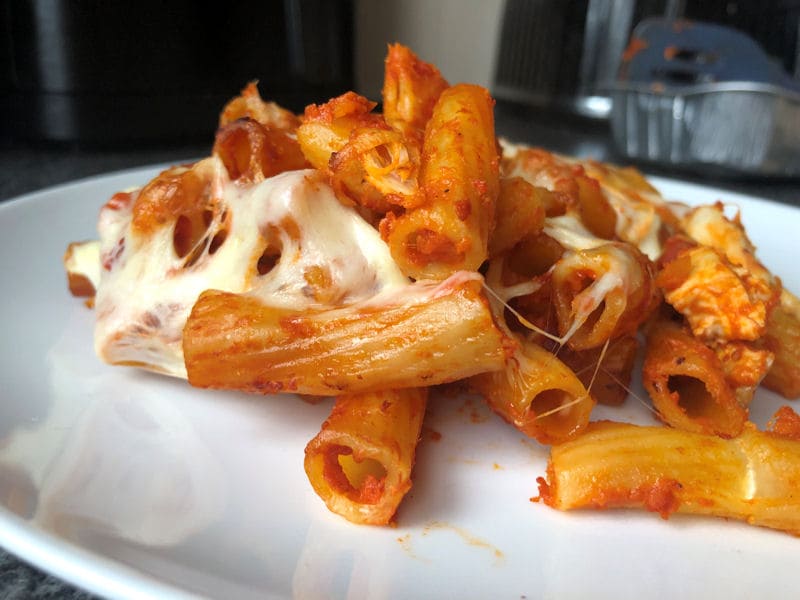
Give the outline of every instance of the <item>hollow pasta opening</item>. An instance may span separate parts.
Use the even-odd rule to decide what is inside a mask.
[[[595,327],[602,317],[606,309],[606,303],[603,299],[598,306],[589,314],[583,324],[577,329],[575,336],[578,337],[589,337],[593,331]]]
[[[597,273],[591,270],[578,268],[565,279],[565,290],[569,292],[573,298],[594,284],[598,278]]]
[[[571,394],[563,390],[555,388],[542,391],[532,398],[529,410],[535,415],[538,425],[554,436],[567,436],[575,426],[575,420],[571,413],[578,405],[574,403],[576,398]]]
[[[372,151],[372,155],[374,162],[378,168],[386,168],[391,166],[394,162],[392,154],[386,144],[375,147]]]
[[[215,221],[215,212],[210,209],[183,213],[177,217],[173,230],[173,247],[177,257],[183,259],[183,267],[188,268],[197,263],[208,248],[209,254],[214,254],[226,241],[228,233],[228,211],[223,211],[220,219]]]
[[[683,375],[673,375],[668,378],[667,385],[670,393],[677,395],[678,406],[691,418],[713,417],[721,412],[718,406],[702,381],[694,377]]]
[[[358,458],[354,457],[352,448],[345,446],[335,446],[330,449],[326,457],[325,477],[329,485],[337,492],[348,497],[352,501],[364,504],[377,504],[382,498],[387,471],[383,464],[377,460],[367,457]]]
[[[586,269],[575,269],[555,283],[556,300],[559,322],[559,327],[561,334],[571,338],[579,331],[586,332],[586,322],[592,318],[592,313],[583,318],[589,308],[586,303],[592,299],[578,296],[593,285],[597,278],[593,271]],[[599,316],[600,312],[595,318],[595,323]],[[583,323],[578,324],[583,319]],[[597,311],[597,307],[593,312]]]
[[[220,248],[227,238],[228,233],[227,229],[222,229],[216,233],[211,240],[208,251],[212,255]]]
[[[520,241],[512,250],[507,260],[507,267],[515,273],[524,277],[536,277],[544,274],[552,268],[564,254],[564,249],[557,241],[545,234],[542,233],[534,236],[529,236]]]
[[[282,250],[282,245],[279,232],[274,226],[271,225],[265,236],[265,247],[258,259],[256,267],[259,275],[265,275],[271,271],[277,264],[281,258]]]
[[[257,124],[248,120],[243,120],[225,126],[218,134],[214,149],[214,153],[221,158],[231,180],[236,181],[243,178],[252,179],[254,174],[251,163],[251,157],[254,150],[258,145]]]
[[[227,239],[230,225],[229,220],[229,213],[227,210],[223,210],[218,223],[216,231],[211,238],[208,247],[208,251],[210,255],[214,255]],[[205,211],[204,216],[207,220],[208,227],[210,229],[213,222],[213,213],[210,211]]]
[[[178,258],[185,258],[197,247],[199,243],[206,234],[208,230],[207,218],[203,215],[209,211],[203,211],[203,213],[187,214],[181,214],[176,220],[173,231],[173,247]]]
[[[281,251],[270,246],[267,246],[262,253],[257,262],[257,270],[260,275],[265,275],[271,271],[275,267],[281,256]]]
[[[385,468],[379,461],[369,458],[358,461],[350,454],[339,454],[338,461],[347,479],[352,487],[357,490],[362,491],[370,484],[370,480],[381,481],[385,479],[387,473]]]

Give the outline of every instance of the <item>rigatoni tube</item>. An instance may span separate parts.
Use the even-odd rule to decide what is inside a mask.
[[[252,296],[210,291],[203,292],[195,305],[184,329],[183,344],[189,382],[198,387],[233,389],[266,394],[282,392],[329,396],[382,389],[417,387],[450,382],[482,372],[501,368],[511,346],[508,339],[494,324],[488,304],[481,292],[481,277],[475,273],[460,272],[440,283],[418,282],[403,290],[339,308],[329,309],[294,310],[271,306]]]
[[[748,416],[748,409],[739,403],[725,376],[722,363],[715,353],[680,324],[666,319],[658,319],[648,331],[643,369],[643,383],[660,417],[671,426],[688,431],[732,437],[740,433]]]
[[[743,520],[751,524],[778,529],[800,536],[800,441],[757,430],[749,423],[739,437],[727,440],[715,436],[688,432],[665,427],[639,426],[625,423],[597,422],[590,425],[581,437],[552,448],[547,470],[547,479],[539,478],[540,497],[546,504],[560,510],[592,508],[637,507],[660,513],[664,519],[674,512],[717,516]]]
[[[305,451],[305,471],[314,490],[323,500],[331,511],[355,523],[378,525],[388,524],[411,485],[411,473],[418,439],[424,415],[427,396],[427,388],[415,388],[339,396],[330,415],[319,432],[308,444]]]
[[[521,341],[520,346],[506,364],[504,369],[485,373],[472,377],[469,381],[470,386],[484,397],[492,409],[524,433],[543,443],[557,443],[578,435],[587,425],[595,402],[574,372],[555,356],[535,343]]]

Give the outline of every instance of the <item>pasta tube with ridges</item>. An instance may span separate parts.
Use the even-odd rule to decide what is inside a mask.
[[[643,370],[643,383],[661,419],[671,426],[688,431],[732,437],[740,433],[748,416],[747,408],[740,404],[726,379],[722,364],[714,352],[679,324],[668,319],[660,319],[653,323],[648,332]]]
[[[555,443],[579,435],[588,423],[594,401],[576,375],[554,355],[538,345],[523,340],[513,356],[507,361],[504,369],[481,374],[469,379],[469,386],[482,395],[493,410],[524,433],[543,443]]]
[[[477,269],[487,257],[488,239],[494,224],[495,205],[499,189],[499,160],[494,139],[493,101],[485,89],[473,85],[461,84],[449,88],[441,94],[425,131],[420,176],[420,184],[425,194],[425,203],[399,216],[389,214],[381,224],[381,232],[390,245],[393,257],[405,274],[417,279],[443,279],[457,269]]]
[[[402,499],[411,487],[411,472],[420,431],[424,417],[427,392],[426,387],[402,390],[391,390],[342,396],[338,397],[330,415],[317,434],[306,447],[304,464],[306,473],[316,493],[323,499],[330,510],[354,523],[380,525],[389,523]]]
[[[547,469],[547,479],[539,478],[540,498],[548,505],[558,509],[637,507],[660,513],[665,519],[674,512],[717,516],[744,520],[751,524],[783,530],[800,536],[800,441],[758,431],[749,423],[739,437],[728,440],[717,437],[662,427],[652,427],[610,422],[591,423],[581,438],[553,447]]]
[[[509,341],[494,325],[488,304],[481,294],[481,277],[473,273],[459,272],[442,283],[421,282],[343,308],[299,310],[271,306],[252,296],[210,291],[204,292],[194,306],[184,329],[183,344],[189,382],[198,387],[233,389],[262,393],[291,392],[314,395],[336,395],[371,390],[426,386],[449,382],[503,366]]]

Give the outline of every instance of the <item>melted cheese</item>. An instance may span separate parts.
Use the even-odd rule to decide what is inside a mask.
[[[551,153],[555,162],[565,165],[579,165],[585,167],[588,174],[597,180],[603,193],[617,216],[615,232],[620,239],[634,245],[652,260],[657,260],[663,249],[659,239],[662,221],[655,207],[666,204],[657,193],[636,190],[635,195],[621,183],[598,175],[588,162]],[[533,172],[521,165],[511,162],[514,166],[508,176],[520,176],[533,185],[556,191],[557,182],[554,171],[546,169],[537,170]],[[503,148],[503,158],[513,160],[526,146],[514,144],[502,138],[498,140]]]
[[[560,243],[568,252],[553,266],[553,276],[555,280],[568,278],[572,272],[590,270],[596,278],[590,285],[574,296],[571,305],[572,319],[569,327],[563,335],[563,342],[568,341],[611,292],[619,289],[626,298],[633,292],[634,282],[640,280],[641,268],[633,256],[618,245],[593,235],[573,214],[545,219],[544,232]],[[592,258],[586,251],[591,251],[602,247],[602,251]]]
[[[659,237],[662,224],[662,220],[656,211],[653,205],[643,202],[634,202],[623,192],[601,184],[608,200],[617,215],[616,233],[619,238],[633,244],[652,260],[656,260],[661,254],[663,250]]]
[[[595,276],[594,281],[585,289],[579,292],[573,299],[571,304],[572,318],[571,323],[563,337],[565,342],[571,338],[580,327],[584,325],[592,313],[599,308],[608,295],[618,290],[624,298],[629,298],[633,290],[632,280],[635,274],[639,274],[640,270],[639,266],[629,253],[624,251],[619,246],[609,245],[603,248],[602,266],[598,268],[596,261],[589,260],[581,253],[570,253],[556,265],[556,270],[592,270]]]
[[[182,348],[182,330],[199,293],[208,289],[252,294],[275,306],[301,310],[320,305],[313,275],[323,273],[326,301],[349,303],[372,297],[384,290],[404,287],[409,283],[392,260],[389,250],[376,231],[351,208],[343,206],[314,170],[287,172],[245,189],[228,181],[224,166],[214,157],[194,165],[210,183],[212,196],[220,199],[229,216],[229,230],[224,242],[211,254],[207,245],[196,261],[188,268],[174,250],[174,221],[144,236],[131,229],[131,206],[102,210],[99,224],[101,263],[105,263],[96,297],[95,345],[98,355],[108,362],[141,366],[179,377],[186,377]],[[270,271],[260,276],[256,265],[267,243],[267,232],[277,233],[281,256]]]
[[[509,172],[505,175],[509,177],[520,177],[535,186],[544,188],[550,191],[556,191],[557,182],[557,178],[553,170],[545,168],[535,170],[527,168],[515,161],[520,152],[530,148],[528,148],[522,145],[514,144],[502,138],[498,139],[502,149],[502,157],[513,165]],[[555,159],[559,158],[554,154],[550,154]]]
[[[546,218],[543,230],[545,233],[557,241],[565,248],[571,250],[586,250],[598,247],[610,242],[591,233],[575,215],[568,214],[562,216]]]

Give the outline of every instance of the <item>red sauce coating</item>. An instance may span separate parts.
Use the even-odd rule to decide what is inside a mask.
[[[106,202],[105,208],[113,210],[120,210],[128,206],[132,200],[132,194],[125,192],[117,192]]]
[[[547,505],[553,507],[555,503],[554,491],[544,477],[537,477],[536,480],[538,487],[539,494],[529,499],[533,502],[543,502]],[[550,468],[548,465],[548,472],[550,472]]]
[[[677,259],[683,252],[696,246],[696,242],[682,235],[676,235],[668,238],[664,243],[662,253],[657,262],[657,268],[662,269],[668,264]]]
[[[767,432],[775,436],[796,441],[800,441],[800,416],[790,407],[785,405],[779,408],[767,425]]]
[[[305,119],[331,123],[336,119],[344,116],[359,115],[365,115],[371,112],[378,104],[351,91],[349,91],[344,94],[331,100],[324,104],[319,105],[311,104],[306,107],[304,115]]]
[[[379,479],[372,475],[368,475],[359,490],[358,502],[365,504],[377,504],[382,498],[384,491],[384,479]]]
[[[659,478],[652,482],[648,482],[632,489],[604,489],[589,500],[588,506],[601,509],[615,507],[641,506],[651,512],[657,512],[665,520],[680,507],[679,495],[682,485],[677,480],[666,478]]]
[[[370,474],[366,476],[358,489],[354,488],[338,461],[339,454],[353,454],[352,449],[342,445],[331,445],[324,454],[324,460],[323,475],[325,479],[332,488],[346,495],[355,502],[363,504],[377,504],[383,496],[385,485],[385,478],[379,479]]]

